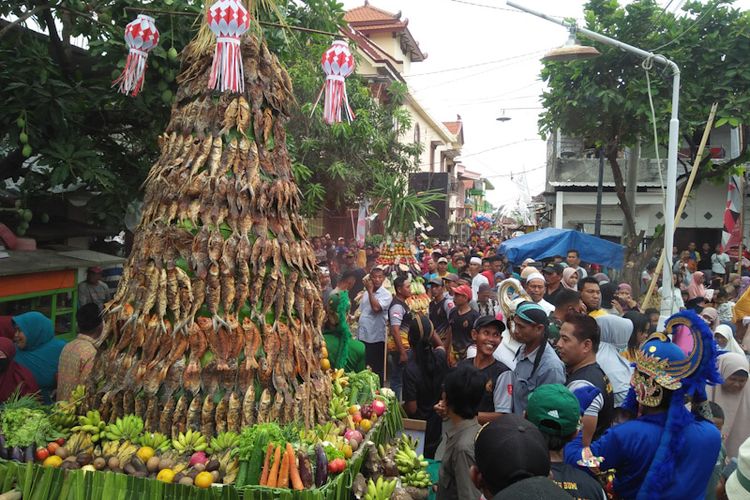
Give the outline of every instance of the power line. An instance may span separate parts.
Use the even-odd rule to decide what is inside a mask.
[[[505,7],[500,6],[477,3],[465,0],[451,0],[453,2],[472,6],[491,9],[516,13],[524,13],[516,9]],[[548,16],[563,19],[571,16],[567,16],[551,15]],[[582,18],[576,18],[580,20]]]
[[[487,176],[483,176],[489,179],[501,177],[511,177],[515,176],[522,175],[542,169],[548,166],[544,164],[539,166],[529,169],[521,171],[502,174],[496,174]]]
[[[683,31],[670,41],[650,51],[653,52],[660,50],[670,45],[678,40],[685,34],[695,27],[702,20],[718,6],[718,3],[714,3],[714,4],[708,7],[705,12],[701,15]]]
[[[449,68],[427,72],[404,75],[407,78],[417,77],[437,74],[484,66],[526,57],[539,53],[541,51],[536,51],[528,53],[500,59],[467,65],[457,67]]]

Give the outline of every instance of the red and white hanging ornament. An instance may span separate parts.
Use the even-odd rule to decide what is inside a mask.
[[[326,123],[331,124],[341,122],[342,108],[345,114],[347,121],[351,122],[355,116],[348,102],[346,91],[345,80],[355,69],[355,60],[346,42],[342,40],[335,40],[327,51],[323,54],[321,62],[323,70],[326,74],[326,80],[316,102],[316,106],[323,92],[325,93],[323,118]]]
[[[217,0],[210,8],[207,14],[207,21],[211,30],[216,36],[217,40],[214,57],[209,80],[209,88],[223,91],[244,92],[244,73],[240,47],[240,38],[250,28],[250,15],[240,0]]]
[[[124,37],[129,49],[125,67],[122,74],[113,82],[113,86],[119,84],[118,91],[126,95],[137,96],[143,86],[145,72],[147,65],[148,52],[158,44],[159,38],[159,33],[155,25],[154,19],[145,15],[138,15],[136,19],[126,26]]]

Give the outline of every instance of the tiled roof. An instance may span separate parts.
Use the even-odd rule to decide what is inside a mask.
[[[450,122],[443,122],[443,124],[452,134],[457,135],[459,132],[462,126],[462,122],[460,121],[452,121]]]
[[[394,14],[372,6],[366,1],[364,5],[353,9],[346,12],[344,16],[344,20],[351,24],[354,24],[362,22],[383,21],[399,21],[401,16],[400,12]]]

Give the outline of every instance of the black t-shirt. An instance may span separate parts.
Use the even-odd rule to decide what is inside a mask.
[[[478,312],[472,309],[464,314],[460,314],[457,307],[450,312],[449,321],[452,330],[452,345],[455,352],[462,353],[464,358],[467,347],[473,344],[471,333],[474,323],[479,316]]]
[[[485,392],[481,400],[478,408],[478,412],[486,412],[490,413],[495,412],[494,397],[494,391],[495,385],[500,374],[510,369],[502,362],[495,360],[493,363],[482,369],[480,371],[486,378]],[[457,366],[464,365],[474,366],[474,358],[466,359],[459,362]]]
[[[414,416],[414,418],[426,420],[434,411],[433,407],[441,397],[442,387],[442,382],[448,370],[447,360],[445,350],[441,349],[434,350],[437,364],[435,372],[431,377],[424,373],[420,369],[415,358],[414,351],[410,352],[408,361],[404,370],[402,394],[403,401],[417,401],[417,412]],[[427,376],[434,380],[432,386],[427,385]]]
[[[697,269],[703,271],[712,269],[711,254],[712,256],[713,251],[709,250],[708,252],[704,252],[699,250],[700,260],[697,264]]]
[[[448,326],[448,316],[445,310],[446,296],[439,301],[430,301],[428,310],[429,312],[429,318],[433,325],[435,331],[441,335],[443,335]]]
[[[602,487],[596,480],[585,472],[565,463],[553,462],[551,465],[552,478],[555,483],[573,498],[579,500],[604,500],[606,497]]]
[[[547,291],[544,296],[543,298],[548,302],[553,305],[555,305],[556,298],[563,288],[563,286],[559,285],[555,291],[551,292]]]

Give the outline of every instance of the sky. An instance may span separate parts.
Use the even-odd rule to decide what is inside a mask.
[[[411,91],[436,121],[453,121],[459,114],[463,120],[465,142],[460,159],[467,169],[479,172],[490,180],[496,189],[487,193],[487,200],[497,206],[517,203],[520,189],[508,187],[528,184],[528,192],[533,195],[543,192],[545,179],[546,141],[539,136],[537,120],[541,109],[539,97],[543,88],[539,75],[542,66],[540,59],[547,50],[563,45],[567,38],[567,30],[561,26],[508,7],[503,0],[370,0],[371,5],[394,13],[401,11],[403,17],[409,20],[408,28],[428,56],[425,61],[412,64],[410,74],[405,75]],[[584,0],[517,0],[517,2],[552,16],[577,18],[582,25]],[[365,0],[343,0],[345,8],[350,9],[362,5]],[[680,6],[685,0],[658,0],[662,6],[670,2],[669,10]],[[736,2],[737,7],[750,8],[750,0]],[[503,114],[512,119],[502,122],[495,120]]]

